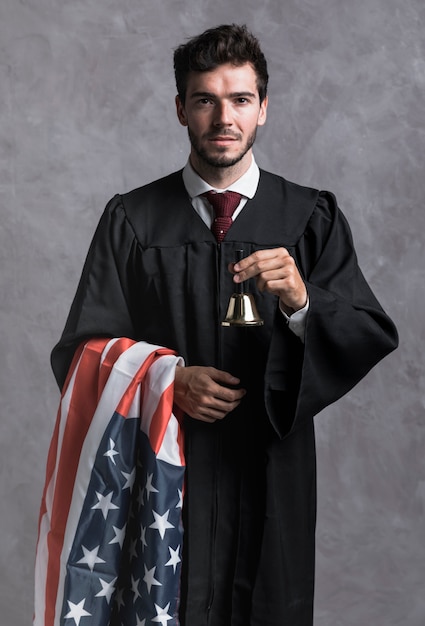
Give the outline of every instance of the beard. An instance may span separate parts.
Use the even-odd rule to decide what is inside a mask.
[[[191,145],[198,156],[204,163],[211,167],[218,168],[223,168],[232,167],[242,160],[245,155],[252,147],[256,138],[257,129],[255,128],[252,134],[248,138],[244,146],[243,145],[238,153],[231,157],[227,156],[225,147],[222,148],[222,154],[212,154],[202,147],[199,140],[191,131],[188,126],[188,134]],[[222,136],[227,134],[232,137],[238,138],[241,136],[228,133],[222,131],[222,132],[209,135],[205,138],[212,138],[216,135]]]

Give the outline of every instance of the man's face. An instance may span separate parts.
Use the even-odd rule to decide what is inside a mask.
[[[250,63],[240,66],[224,64],[211,71],[205,72],[193,72],[189,74],[184,106],[176,96],[177,115],[182,125],[187,126],[192,148],[191,157],[193,166],[201,173],[204,167],[223,168],[231,167],[237,164],[250,166],[251,160],[251,149],[255,140],[257,127],[263,125],[266,120],[267,98],[260,104],[255,71]]]

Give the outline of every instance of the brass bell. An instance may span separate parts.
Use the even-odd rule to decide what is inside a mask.
[[[237,283],[237,292],[232,294],[229,303],[225,319],[221,322],[222,326],[236,326],[240,327],[255,326],[261,326],[265,323],[260,317],[258,313],[254,297],[252,294],[244,292],[242,288],[242,283]],[[242,259],[244,251],[242,250],[236,250],[236,262]]]

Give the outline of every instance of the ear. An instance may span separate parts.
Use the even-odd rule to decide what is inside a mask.
[[[260,106],[260,108],[258,120],[257,125],[260,126],[264,125],[266,121],[267,117],[268,96],[266,96]]]
[[[188,125],[186,112],[183,104],[180,99],[179,95],[177,95],[175,99],[177,116],[180,122],[183,126],[187,126]]]

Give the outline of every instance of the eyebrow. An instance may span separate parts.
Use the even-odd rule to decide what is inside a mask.
[[[190,98],[198,98],[200,97],[205,98],[209,98],[213,99],[218,98],[216,94],[209,92],[196,91],[190,95]],[[252,92],[248,91],[244,91],[242,92],[234,92],[227,95],[226,97],[230,98],[247,97],[251,97],[255,98],[256,94]]]

